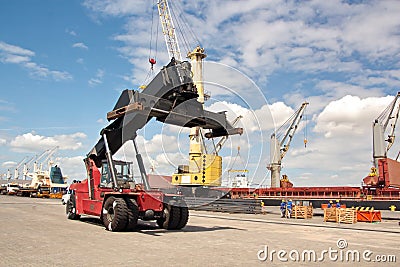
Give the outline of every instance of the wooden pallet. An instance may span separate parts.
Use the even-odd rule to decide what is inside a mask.
[[[333,222],[337,222],[337,211],[336,213],[337,208],[325,208],[324,211],[324,222],[328,222],[329,221]]]
[[[295,205],[292,212],[293,218],[298,219],[308,219],[312,218],[313,214],[313,207],[311,206],[301,206]]]
[[[350,224],[357,223],[357,212],[355,209],[351,208],[344,208],[346,209],[341,208],[339,209],[337,209],[337,213],[338,223],[345,223]]]

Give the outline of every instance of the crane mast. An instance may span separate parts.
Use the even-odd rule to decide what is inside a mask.
[[[26,155],[17,165],[15,168],[14,173],[14,179],[19,179],[19,169],[23,164],[25,160],[27,157]]]
[[[373,123],[373,156],[374,164],[375,168],[378,168],[378,163],[379,159],[387,158],[387,154],[394,142],[395,138],[395,128],[399,115],[400,107],[400,103],[397,103],[400,97],[400,92],[398,92],[393,101],[389,105],[379,116]],[[389,134],[385,140],[385,133],[388,129],[389,125],[390,127]]]
[[[271,188],[276,188],[280,187],[280,176],[281,164],[282,160],[286,154],[289,149],[290,145],[296,131],[305,111],[306,107],[309,103],[304,101],[301,106],[281,127],[271,135],[270,152],[270,163],[267,168],[271,171]],[[288,126],[284,133],[282,138],[280,140],[280,132],[287,124]]]

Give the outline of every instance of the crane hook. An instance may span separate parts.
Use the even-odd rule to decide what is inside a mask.
[[[156,63],[156,60],[153,58],[149,58],[149,62],[151,65],[151,69],[153,69],[153,67]]]

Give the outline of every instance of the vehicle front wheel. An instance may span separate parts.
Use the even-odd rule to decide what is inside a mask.
[[[70,199],[67,201],[66,206],[66,210],[67,218],[71,220],[76,220],[80,218],[80,215],[76,213],[76,203],[75,196],[73,195],[71,195]]]
[[[123,198],[118,198],[111,196],[105,201],[103,208],[102,217],[103,223],[107,230],[116,232],[125,230],[126,229],[129,217],[127,204]]]

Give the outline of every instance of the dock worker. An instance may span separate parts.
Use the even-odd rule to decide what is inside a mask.
[[[333,206],[333,202],[334,201],[330,200],[327,206],[327,208],[332,208]]]
[[[338,201],[340,200],[336,200],[336,208],[340,208],[341,206],[340,202]]]
[[[291,217],[293,204],[291,199],[288,200],[290,201],[288,201],[286,206],[287,212],[287,218],[290,218]]]
[[[284,218],[286,213],[286,202],[283,198],[280,205],[281,217],[282,218]]]

